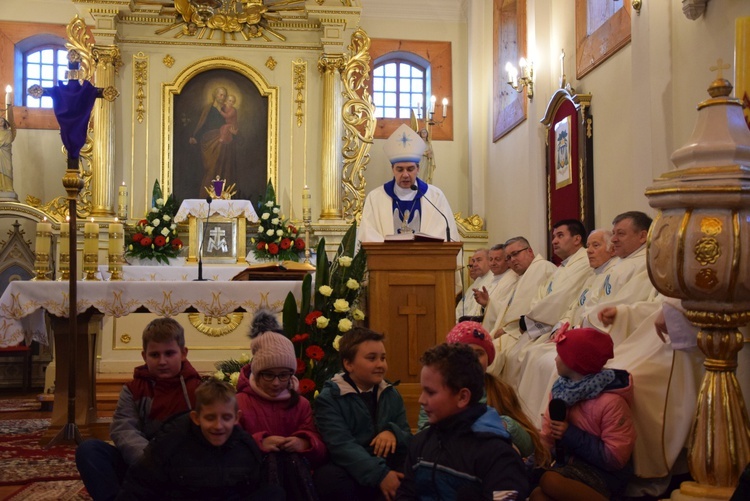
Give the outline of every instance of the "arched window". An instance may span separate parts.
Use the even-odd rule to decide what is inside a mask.
[[[375,118],[387,118],[410,119],[412,109],[420,117],[424,116],[426,97],[429,93],[429,86],[430,66],[428,61],[415,54],[404,52],[391,52],[376,60],[374,64],[372,81],[373,91],[372,96],[376,109]]]
[[[52,108],[53,104],[51,97],[45,96],[38,99],[27,94],[27,89],[34,85],[40,85],[48,88],[54,86],[58,80],[64,80],[68,62],[66,48],[54,45],[35,47],[23,53],[23,87],[24,105],[30,108]]]

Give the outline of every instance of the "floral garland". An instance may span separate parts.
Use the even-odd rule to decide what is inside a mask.
[[[356,234],[356,224],[354,222],[345,235],[332,262],[328,262],[325,250],[325,240],[321,238],[317,250],[317,261],[315,289],[313,294],[310,274],[303,279],[301,307],[298,311],[295,296],[290,293],[286,299],[283,311],[284,334],[291,339],[297,351],[297,375],[300,380],[299,393],[312,400],[322,388],[324,382],[343,369],[337,347],[342,335],[352,329],[356,323],[365,319],[365,313],[358,308],[363,289],[362,284],[366,268],[365,252],[361,250],[355,254]]]
[[[134,232],[128,232],[125,238],[126,249],[125,256],[143,259],[154,259],[165,264],[169,264],[169,258],[173,258],[178,256],[183,246],[182,241],[178,238],[177,225],[174,221],[174,217],[178,209],[178,205],[172,193],[166,200],[164,200],[159,181],[155,180],[152,196],[152,207],[145,217],[136,224]]]
[[[263,260],[299,260],[299,253],[305,249],[305,241],[299,237],[299,230],[286,219],[281,213],[280,207],[276,202],[275,190],[269,181],[264,198],[258,206],[260,222],[257,235],[251,240],[254,247],[253,251],[256,258]]]

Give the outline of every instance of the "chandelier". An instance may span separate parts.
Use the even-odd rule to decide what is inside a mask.
[[[210,39],[215,31],[232,36],[239,34],[243,36],[245,40],[260,38],[271,41],[267,34],[272,35],[282,41],[287,40],[284,36],[270,27],[270,21],[280,21],[282,17],[280,11],[304,10],[304,0],[175,0],[174,3],[178,16],[177,22],[164,29],[157,31],[157,35],[176,28],[182,28],[174,37],[191,36],[200,39],[206,37]]]

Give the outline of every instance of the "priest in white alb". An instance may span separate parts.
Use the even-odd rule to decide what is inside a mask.
[[[482,324],[485,329],[490,332],[499,316],[503,314],[514,291],[519,277],[514,271],[510,269],[509,264],[505,258],[505,244],[497,244],[490,248],[489,253],[490,269],[494,275],[490,286],[477,291],[476,296],[478,303],[482,305],[484,312]]]
[[[391,164],[394,178],[382,186],[377,187],[366,196],[357,238],[361,242],[382,242],[387,235],[410,233],[421,233],[448,240],[448,230],[450,234],[450,241],[460,241],[453,213],[446,197],[440,189],[419,179],[419,163],[426,146],[422,138],[406,124],[402,124],[389,138],[384,145],[384,150]]]

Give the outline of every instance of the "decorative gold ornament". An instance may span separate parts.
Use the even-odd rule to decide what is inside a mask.
[[[463,227],[467,231],[471,232],[484,231],[484,221],[479,215],[475,214],[466,218],[462,218],[461,212],[457,212],[454,216],[457,225]]]
[[[370,160],[369,153],[373,140],[376,123],[375,110],[369,91],[370,67],[370,40],[365,31],[360,28],[352,34],[348,48],[351,55],[343,68],[342,78],[344,86],[344,95],[345,101],[342,108],[342,115],[345,131],[342,151],[343,159],[342,180],[343,194],[342,201],[343,217],[348,222],[360,219],[364,203],[366,182],[364,173]]]
[[[265,63],[266,67],[273,71],[277,65],[277,61],[271,56],[269,56]]]
[[[164,65],[168,68],[170,68],[174,65],[175,61],[174,57],[170,56],[172,55],[166,54],[162,61]]]
[[[698,287],[706,290],[710,290],[716,287],[719,283],[715,270],[709,268],[705,268],[698,271],[695,278],[695,282]]]
[[[122,334],[120,337],[120,341],[124,344],[129,344],[131,341],[132,340],[130,335],[128,334]]]
[[[32,279],[35,281],[44,281],[51,280],[49,276],[51,272],[49,262],[49,257],[50,257],[48,253],[36,253],[36,257],[34,266],[35,270],[35,277]]]
[[[307,62],[301,59],[292,63],[293,67],[293,81],[295,97],[294,98],[294,103],[296,107],[295,114],[297,126],[300,128],[303,122],[304,114],[305,95],[306,85]]]
[[[721,249],[718,241],[713,237],[704,237],[699,239],[695,246],[695,259],[703,266],[716,263],[721,254]]]
[[[148,75],[148,56],[142,52],[137,52],[133,57],[134,75],[133,75],[135,87],[135,98],[134,102],[135,106],[135,114],[136,118],[139,123],[143,122],[146,111],[144,103],[146,99],[146,91],[145,91]]]
[[[217,199],[230,200],[236,193],[235,182],[228,186],[226,186],[226,179],[222,179],[217,175],[215,180],[211,181],[210,185],[204,188],[208,194],[213,199]]]
[[[230,333],[236,329],[240,324],[243,318],[243,313],[237,312],[222,316],[216,317],[198,313],[192,313],[188,314],[189,321],[198,331],[211,337],[220,337]]]
[[[229,33],[233,37],[238,33],[247,41],[258,38],[271,41],[268,35],[272,35],[282,42],[287,38],[270,27],[271,22],[282,20],[281,11],[304,11],[305,0],[283,0],[267,3],[262,0],[174,0],[174,6],[179,15],[177,22],[167,27],[156,31],[157,35],[178,29],[174,37],[179,38],[185,36],[212,39],[214,32],[218,31],[221,35],[221,41],[225,42],[225,35]]]
[[[720,219],[715,217],[703,217],[700,223],[700,228],[703,233],[709,236],[714,236],[719,235],[722,231],[722,223]]]

